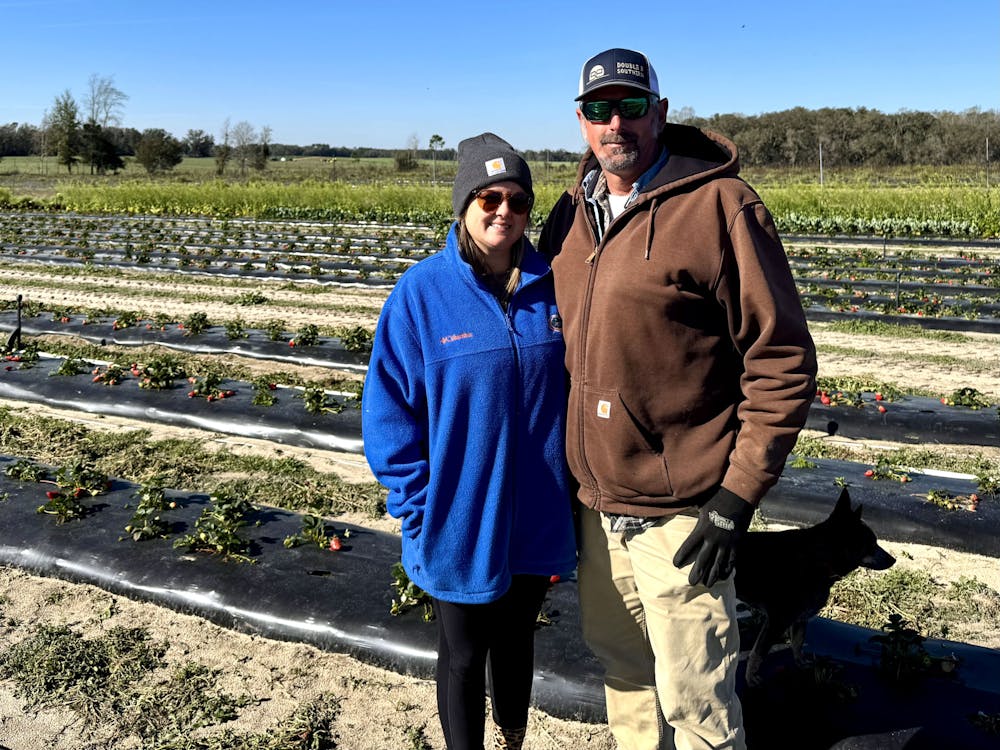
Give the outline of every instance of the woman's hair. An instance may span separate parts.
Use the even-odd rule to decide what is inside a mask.
[[[489,275],[490,271],[486,262],[486,255],[473,240],[467,228],[464,215],[458,219],[457,237],[460,255],[472,268],[477,275]],[[524,254],[524,237],[522,236],[511,248],[511,267],[504,291],[504,301],[509,300],[518,286],[520,279],[520,267]]]

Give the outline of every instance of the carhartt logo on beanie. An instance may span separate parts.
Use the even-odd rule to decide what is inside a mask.
[[[513,181],[522,187],[528,194],[533,196],[532,180],[530,170],[526,161],[517,153],[509,143],[493,133],[487,132],[464,140],[459,143],[457,151],[458,168],[454,182],[452,199],[455,216],[461,216],[475,192],[491,184],[506,181]]]

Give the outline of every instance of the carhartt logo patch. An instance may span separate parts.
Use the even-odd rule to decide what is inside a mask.
[[[488,176],[493,176],[507,172],[503,157],[499,157],[485,162],[486,171]]]
[[[590,70],[588,79],[588,83],[592,82],[605,76],[606,75],[604,67],[601,65],[594,65]]]
[[[601,400],[597,402],[597,415],[599,418],[608,419],[610,418],[611,407],[611,403],[609,401]]]

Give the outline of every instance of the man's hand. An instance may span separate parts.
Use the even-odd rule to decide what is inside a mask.
[[[701,583],[708,587],[729,576],[734,570],[737,543],[748,528],[753,517],[754,507],[730,491],[721,487],[716,494],[699,509],[699,519],[695,528],[679,548],[673,559],[674,565],[680,568],[694,562],[689,575],[689,584],[694,585]]]

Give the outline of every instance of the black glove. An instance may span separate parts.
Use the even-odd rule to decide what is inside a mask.
[[[753,517],[754,507],[735,494],[721,487],[699,510],[699,519],[694,529],[675,554],[673,562],[679,569],[694,562],[689,575],[689,584],[694,585],[701,583],[708,587],[729,576],[734,569],[737,543],[748,528]]]

